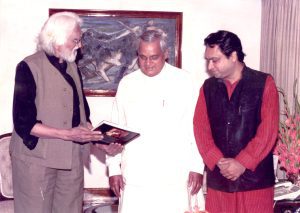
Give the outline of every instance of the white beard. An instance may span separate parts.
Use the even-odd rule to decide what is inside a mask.
[[[71,52],[65,49],[64,50],[62,53],[61,57],[68,62],[74,62],[76,58],[77,54],[77,50],[75,47]]]

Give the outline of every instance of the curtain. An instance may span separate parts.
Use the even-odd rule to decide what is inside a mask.
[[[295,90],[300,94],[299,90],[300,78],[300,0],[262,0],[262,12],[261,35],[260,64],[260,69],[265,72],[272,74],[275,80],[277,86],[285,92],[289,105],[291,111],[294,112],[293,105],[293,85],[295,80],[298,79],[298,84]],[[281,179],[285,177],[285,173],[277,167],[277,177]],[[283,100],[281,95],[280,97],[280,104],[281,110],[283,113]],[[282,114],[281,116],[281,121],[285,118]]]
[[[297,91],[299,91],[300,77],[300,0],[262,0],[261,46],[260,53],[260,69],[265,72],[272,74],[278,87],[284,90],[287,96],[288,101],[291,107],[293,101],[293,84],[296,78],[298,81]]]

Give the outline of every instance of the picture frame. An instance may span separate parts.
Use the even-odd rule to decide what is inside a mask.
[[[67,11],[76,13],[82,18],[83,22],[81,28],[83,33],[81,41],[82,47],[78,52],[76,61],[83,80],[83,88],[86,96],[106,96],[111,97],[115,96],[119,82],[125,75],[138,69],[137,54],[137,49],[136,42],[140,34],[146,29],[155,29],[162,30],[168,37],[168,44],[169,57],[166,62],[177,67],[181,68],[181,53],[182,31],[182,12],[139,11],[111,10],[93,10],[71,9],[61,9],[49,8],[49,15],[59,12]]]

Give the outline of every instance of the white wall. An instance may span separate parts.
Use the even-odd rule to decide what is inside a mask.
[[[186,70],[192,73],[199,88],[207,77],[205,70],[205,62],[203,58],[204,47],[203,40],[209,33],[222,29],[229,30],[236,33],[241,39],[246,56],[245,61],[248,66],[259,69],[260,46],[261,10],[261,0],[151,0],[87,0],[83,1],[77,0],[67,0],[63,1],[59,0],[32,0],[28,1],[18,0],[13,1],[9,0],[0,0],[0,80],[0,117],[2,121],[0,127],[0,134],[10,132],[12,128],[12,118],[11,114],[15,67],[18,62],[28,55],[35,51],[35,38],[45,20],[48,18],[48,8],[55,8],[93,9],[112,10],[137,10],[160,11],[176,11],[183,12],[182,66]],[[107,186],[107,178],[104,164],[98,162],[104,160],[103,152],[95,149],[91,159],[90,168],[85,170],[86,178],[86,186],[90,187],[94,187],[98,186],[103,187]],[[87,97],[89,102],[92,114],[92,121],[96,123],[103,119],[109,118],[111,109],[112,97]]]

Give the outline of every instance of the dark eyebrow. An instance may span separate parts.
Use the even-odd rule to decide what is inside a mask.
[[[205,58],[205,60],[219,60],[221,58],[219,57],[213,57],[209,58]]]

